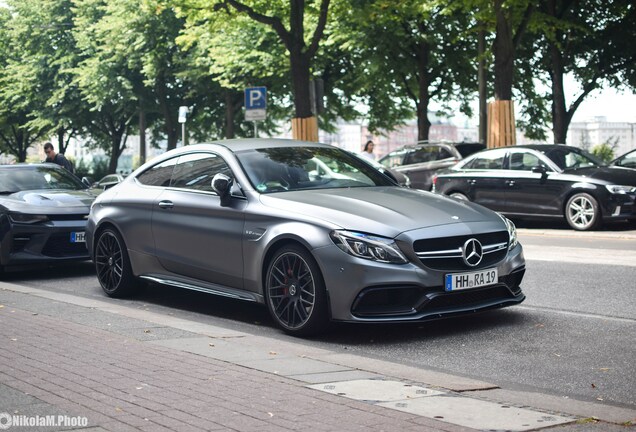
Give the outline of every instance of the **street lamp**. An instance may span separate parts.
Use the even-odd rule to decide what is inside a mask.
[[[182,127],[182,145],[185,146],[186,144],[186,133],[185,124],[187,119],[187,115],[189,111],[188,107],[186,106],[180,106],[179,109],[178,122],[181,123]]]

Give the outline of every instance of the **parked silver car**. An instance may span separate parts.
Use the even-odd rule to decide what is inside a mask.
[[[187,146],[169,152],[137,169],[117,187],[104,191],[93,204],[87,227],[88,247],[95,263],[98,279],[106,294],[115,297],[132,294],[138,278],[169,285],[265,304],[277,324],[289,334],[307,335],[323,331],[330,320],[356,322],[419,321],[517,304],[525,299],[520,286],[526,266],[513,223],[480,205],[396,186],[390,179],[348,152],[328,145],[287,140],[251,139]]]

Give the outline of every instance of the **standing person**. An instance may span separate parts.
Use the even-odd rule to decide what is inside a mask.
[[[368,140],[365,145],[364,149],[360,154],[364,157],[373,160],[375,160],[375,156],[373,152],[374,148],[374,143],[372,140]]]
[[[44,151],[47,156],[45,162],[54,163],[63,167],[69,171],[69,172],[73,173],[73,167],[70,161],[67,160],[64,155],[60,153],[56,153],[53,146],[50,142],[46,142],[44,146]]]

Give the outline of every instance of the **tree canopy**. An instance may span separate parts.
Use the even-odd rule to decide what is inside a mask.
[[[0,149],[23,161],[30,145],[55,137],[62,152],[72,137],[82,136],[91,145],[103,148],[110,157],[109,171],[114,171],[129,134],[145,134],[147,126],[154,144],[163,141],[169,149],[179,144],[178,106],[189,106],[188,135],[195,140],[253,135],[252,126],[244,121],[242,89],[256,85],[268,88],[268,117],[260,129],[272,134],[288,118],[318,115],[321,128],[329,131],[338,119],[364,118],[372,131],[390,130],[408,120],[417,119],[420,139],[428,139],[430,103],[442,106],[442,113],[452,114],[454,108],[470,115],[470,103],[477,95],[478,32],[485,32],[488,48],[483,56],[489,71],[489,97],[517,99],[521,110],[520,126],[529,136],[544,139],[546,126],[551,126],[555,142],[565,142],[568,126],[579,105],[592,92],[605,86],[636,89],[636,49],[634,45],[636,9],[630,0],[426,0],[267,0],[7,0],[0,8]],[[579,84],[579,92],[569,101],[563,86],[565,77],[571,77]],[[324,85],[324,109],[316,111],[314,79]]]

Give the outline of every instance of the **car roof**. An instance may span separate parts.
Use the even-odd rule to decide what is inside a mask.
[[[186,146],[190,148],[199,147],[205,148],[206,145],[210,144],[223,146],[233,152],[237,152],[254,149],[278,148],[303,146],[326,147],[331,148],[331,145],[314,142],[302,141],[290,139],[270,138],[249,138],[245,139],[233,139],[214,141],[207,143],[197,144]]]

